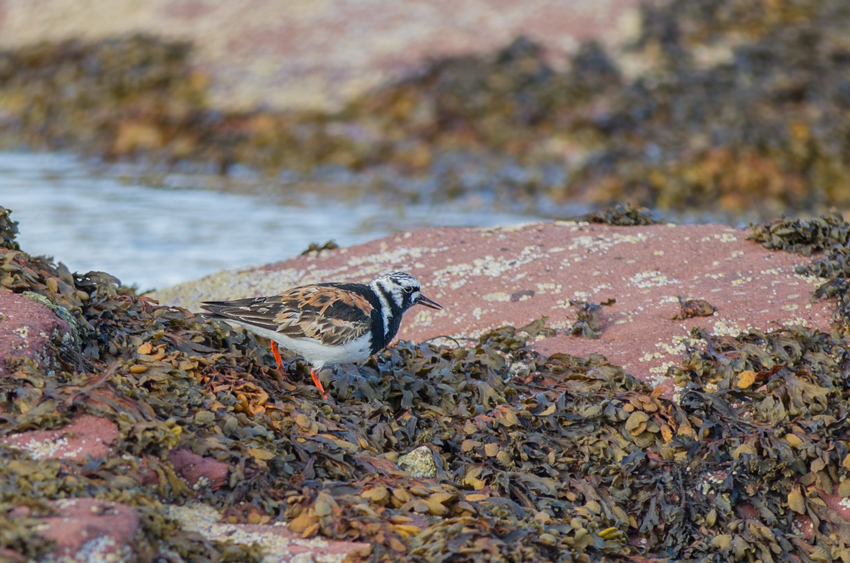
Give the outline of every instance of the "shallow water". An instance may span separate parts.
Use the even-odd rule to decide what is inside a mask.
[[[508,225],[534,220],[533,216],[466,207],[454,202],[439,205],[386,207],[363,203],[347,204],[328,201],[327,196],[303,198],[304,204],[282,203],[268,196],[235,194],[214,190],[178,187],[182,185],[204,185],[203,177],[172,176],[161,183],[169,188],[151,187],[127,182],[118,167],[98,167],[66,154],[0,152],[0,206],[13,210],[12,219],[19,222],[18,242],[27,253],[54,256],[74,271],[104,270],[143,290],[161,288],[198,278],[223,269],[274,262],[299,254],[312,242],[323,243],[333,238],[341,247],[364,242],[401,230],[440,225]]]

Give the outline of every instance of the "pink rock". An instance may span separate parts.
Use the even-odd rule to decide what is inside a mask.
[[[69,425],[61,429],[45,431],[29,431],[4,437],[0,441],[6,444],[26,451],[33,457],[37,459],[45,458],[84,461],[90,456],[94,458],[102,458],[110,455],[110,446],[118,438],[118,428],[114,423],[108,420],[90,415],[82,415],[73,420]]]
[[[61,319],[48,307],[24,296],[5,289],[0,289],[0,376],[10,375],[5,360],[9,356],[30,358],[38,361],[41,366],[49,369],[53,364],[56,354],[57,345],[61,342],[62,338],[70,334],[70,329],[66,322]]]
[[[199,481],[203,484],[202,478],[213,491],[217,490],[226,484],[230,466],[226,463],[207,457],[203,457],[183,448],[177,448],[168,452],[168,459],[172,464],[177,474],[184,479],[192,486],[199,486]]]
[[[128,560],[132,555],[132,540],[139,526],[139,514],[135,509],[121,504],[85,498],[60,500],[54,503],[56,514],[42,518],[43,523],[38,532],[47,539],[54,540],[57,544],[46,559],[54,561],[69,557],[73,561],[119,561]]]
[[[218,109],[227,108],[253,109],[258,103],[277,109],[339,108],[354,97],[421,68],[422,61],[435,57],[494,51],[523,33],[546,45],[557,62],[577,49],[581,41],[594,38],[615,45],[631,39],[636,30],[638,0],[527,0],[519,3],[502,0],[421,0],[414,6],[392,0],[317,2],[306,1],[252,0],[247,10],[242,3],[213,0],[150,0],[141,4],[52,2],[0,2],[0,43],[5,48],[73,37],[96,39],[124,34],[129,30],[194,41],[197,65],[211,76],[211,104]]]
[[[811,291],[824,280],[801,277],[793,269],[810,261],[809,257],[769,250],[746,239],[748,231],[718,225],[619,227],[556,222],[504,228],[434,228],[399,234],[355,247],[294,258],[267,267],[246,278],[248,287],[263,286],[263,278],[292,285],[322,281],[367,281],[378,274],[395,270],[409,271],[423,283],[423,293],[445,306],[439,313],[418,306],[405,316],[399,337],[418,341],[442,335],[473,336],[506,324],[521,326],[545,315],[558,334],[538,340],[534,346],[545,355],[561,352],[581,356],[599,352],[640,379],[656,385],[670,385],[665,375],[668,366],[680,364],[691,328],[700,327],[714,334],[735,334],[750,327],[765,330],[800,324],[827,331],[834,302],[810,302]],[[572,336],[570,330],[577,316],[569,300],[600,302],[615,298],[616,303],[601,310],[603,325],[600,339]],[[671,321],[680,310],[678,298],[704,298],[718,310],[713,316]],[[230,298],[234,295],[202,294],[198,298]]]

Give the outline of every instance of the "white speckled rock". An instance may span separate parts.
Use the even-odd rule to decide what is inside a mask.
[[[437,472],[437,467],[435,463],[430,449],[426,446],[421,446],[398,458],[398,466],[409,473],[413,478],[432,478],[436,476]]]
[[[369,543],[328,540],[320,536],[305,539],[291,532],[283,524],[233,524],[222,522],[221,517],[217,510],[207,504],[196,503],[183,506],[169,506],[169,515],[180,523],[184,530],[198,533],[211,540],[220,540],[224,538],[233,543],[245,545],[258,544],[265,554],[263,561],[270,563],[305,563],[309,562],[340,563],[353,553],[370,551],[371,547]]]
[[[748,232],[720,225],[619,227],[559,222],[530,224],[506,228],[433,228],[399,234],[357,246],[290,259],[262,268],[219,273],[201,280],[161,291],[154,297],[196,310],[199,300],[244,297],[276,293],[295,285],[327,281],[367,281],[377,274],[395,270],[409,271],[423,283],[424,293],[445,306],[438,312],[417,307],[405,317],[399,337],[418,341],[442,335],[473,336],[503,324],[522,325],[546,315],[557,334],[539,340],[535,346],[545,354],[564,352],[579,356],[599,352],[637,377],[654,384],[664,384],[667,366],[680,363],[691,328],[698,326],[717,334],[733,334],[752,326],[766,331],[783,325],[803,324],[828,331],[833,302],[809,302],[812,289],[823,280],[796,275],[794,266],[809,263],[804,256],[769,251],[746,239]],[[601,302],[614,298],[616,303],[602,310],[603,331],[598,340],[569,335],[576,316],[570,300]],[[680,308],[679,297],[705,299],[718,310],[713,316],[671,321]]]

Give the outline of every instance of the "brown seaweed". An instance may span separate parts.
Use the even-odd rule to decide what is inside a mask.
[[[14,374],[0,381],[0,436],[35,428],[59,428],[79,412],[113,420],[120,432],[111,457],[96,464],[35,458],[12,448],[0,448],[0,546],[34,557],[49,547],[26,518],[9,518],[22,505],[36,515],[57,498],[92,496],[136,506],[143,515],[138,551],[152,556],[166,549],[192,561],[221,561],[227,558],[257,559],[258,551],[207,541],[183,531],[165,514],[165,503],[181,503],[194,495],[225,510],[229,521],[284,521],[296,533],[371,542],[373,549],[358,558],[377,561],[582,561],[666,559],[757,558],[763,561],[823,561],[825,554],[846,555],[847,528],[821,500],[818,491],[849,497],[847,427],[849,347],[841,336],[799,327],[721,337],[698,330],[681,366],[670,369],[678,387],[676,400],[668,399],[599,356],[540,355],[527,346],[537,334],[551,333],[543,318],[522,328],[502,327],[465,346],[402,342],[357,367],[338,366],[327,389],[337,403],[332,409],[309,384],[306,365],[294,357],[285,361],[291,379],[279,380],[264,342],[176,307],[162,307],[102,273],[73,274],[47,260],[4,248],[4,288],[38,294],[76,318],[83,343],[50,372],[31,360],[8,364]],[[178,477],[166,454],[177,445],[231,465],[227,487],[194,491]],[[414,477],[395,464],[400,455],[424,446],[432,452],[434,477]],[[142,465],[157,474],[154,484],[141,484]],[[800,535],[799,518],[815,523],[809,535]]]

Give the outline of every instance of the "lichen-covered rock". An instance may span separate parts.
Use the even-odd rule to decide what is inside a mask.
[[[33,459],[59,459],[79,461],[104,458],[111,454],[110,446],[115,442],[119,433],[117,425],[111,421],[90,415],[84,415],[73,420],[71,424],[56,430],[32,430],[3,437],[0,442],[27,452]]]
[[[372,547],[367,543],[329,540],[320,537],[303,538],[283,526],[252,524],[234,524],[224,521],[219,511],[208,505],[200,503],[192,503],[185,506],[168,506],[168,515],[178,521],[185,530],[198,533],[211,540],[227,538],[235,544],[259,546],[267,556],[264,560],[280,563],[297,563],[313,561],[327,563],[342,563],[349,555],[368,553]]]
[[[434,461],[432,451],[426,446],[421,446],[398,458],[398,466],[408,472],[413,478],[432,478],[436,476],[437,472],[437,467]]]
[[[73,345],[74,340],[70,326],[56,315],[48,306],[18,294],[0,288],[0,376],[9,374],[8,361],[18,358],[30,358],[44,367],[51,367],[62,349]]]
[[[501,228],[434,228],[393,235],[365,244],[298,257],[261,268],[225,272],[156,293],[165,302],[195,309],[199,301],[273,294],[295,285],[329,281],[365,281],[380,273],[395,270],[410,271],[428,288],[428,294],[445,307],[439,312],[415,308],[404,319],[399,338],[421,340],[443,335],[472,337],[502,325],[522,326],[545,314],[551,333],[537,335],[536,349],[546,354],[561,352],[582,356],[598,352],[640,379],[657,385],[666,382],[667,367],[679,364],[691,339],[690,330],[699,327],[715,334],[736,334],[749,327],[764,329],[784,325],[802,325],[828,330],[834,305],[826,300],[811,302],[811,291],[824,280],[794,272],[811,260],[803,256],[769,250],[746,238],[749,232],[720,225],[646,225],[627,227],[556,221]],[[611,303],[596,312],[598,340],[573,335],[573,329],[581,317],[580,302]],[[679,299],[706,299],[717,311],[710,315],[670,320],[682,311]]]

